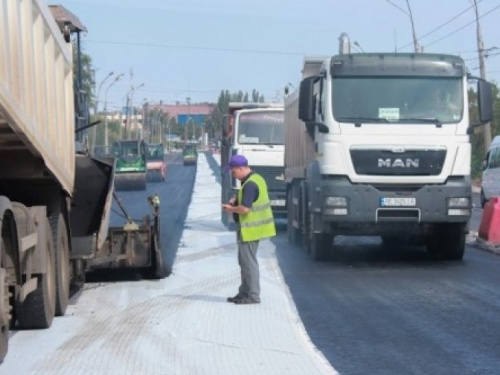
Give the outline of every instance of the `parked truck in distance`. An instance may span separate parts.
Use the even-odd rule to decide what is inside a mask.
[[[304,59],[301,87],[285,99],[285,174],[287,187],[288,237],[292,243],[301,242],[316,260],[324,260],[335,250],[334,237],[338,235],[359,236],[380,236],[387,246],[402,241],[425,245],[428,252],[437,254],[444,259],[462,260],[472,205],[470,170],[471,166],[471,146],[469,135],[473,127],[492,121],[492,85],[480,79],[477,84],[479,121],[472,126],[469,113],[468,78],[465,63],[460,57],[440,54],[388,53],[354,53],[346,52],[332,57]]]
[[[275,217],[286,217],[286,195],[284,177],[284,110],[282,104],[264,103],[252,103],[230,102],[228,113],[223,117],[221,144],[221,172],[233,155],[240,154],[246,157],[252,170],[258,173],[266,180],[272,209]],[[227,203],[236,193],[240,186],[240,182],[228,173],[223,173],[221,187],[221,203]],[[232,216],[222,210],[221,215],[222,222],[227,226],[232,226]]]
[[[48,328],[54,317],[65,313],[71,293],[82,285],[87,271],[105,268],[135,268],[157,278],[166,276],[159,239],[159,199],[156,195],[148,198],[151,214],[143,217],[142,223],[135,223],[128,215],[124,227],[109,228],[110,207],[113,197],[114,159],[91,157],[88,151],[86,131],[91,125],[80,74],[73,74],[73,49],[70,43],[73,38],[78,73],[81,67],[80,33],[86,30],[77,17],[62,6],[48,6],[41,0],[10,0],[2,3],[0,15],[0,55],[3,62],[0,71],[0,324],[0,363],[8,351],[9,329],[14,326],[18,329]]]

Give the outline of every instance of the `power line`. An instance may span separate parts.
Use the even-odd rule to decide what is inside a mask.
[[[400,10],[408,16],[409,16],[408,12],[403,8],[394,3],[390,0],[384,0],[387,2]]]
[[[205,50],[231,52],[246,53],[269,54],[281,55],[298,56],[303,56],[306,54],[303,53],[284,51],[258,50],[250,50],[233,48],[211,47],[194,46],[184,45],[171,45],[151,43],[140,43],[128,42],[112,41],[100,40],[102,41],[94,40],[86,40],[86,42],[100,44],[107,44],[122,45],[133,46],[150,47],[154,47],[182,49]],[[315,54],[307,54],[312,56]]]
[[[476,22],[476,20],[475,19],[461,27],[446,35],[430,43],[426,44],[426,46],[429,46],[435,44],[440,41],[454,34],[459,31]],[[496,10],[500,8],[500,4],[489,11],[480,16],[479,19],[480,19]]]
[[[493,53],[485,55],[485,58],[489,59],[494,58],[500,55],[500,52],[495,52],[497,53]],[[476,66],[472,69],[475,70],[479,69],[479,66]],[[478,59],[477,57],[476,59]]]
[[[434,33],[450,23],[475,6],[472,5],[466,9],[440,25],[426,33],[419,38],[419,40],[421,40]],[[413,44],[413,42],[411,42],[399,48],[398,47],[398,51]],[[483,0],[479,0],[478,3],[479,3]],[[385,0],[388,1],[390,0]]]

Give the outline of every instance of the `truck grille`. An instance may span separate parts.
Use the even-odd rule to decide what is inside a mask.
[[[272,167],[252,166],[251,169],[255,172],[261,175],[265,180],[267,184],[269,191],[285,191],[286,185],[284,179],[284,167]]]
[[[432,176],[440,174],[446,157],[446,149],[431,149],[405,150],[401,152],[395,152],[391,150],[370,150],[352,149],[350,153],[355,170],[358,175],[377,175],[384,176],[391,175]]]

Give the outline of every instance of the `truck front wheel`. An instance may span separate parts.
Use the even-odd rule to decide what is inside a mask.
[[[445,223],[443,224],[438,224],[434,230],[434,232],[427,240],[426,246],[429,253],[440,255],[447,260],[461,260],[463,257],[465,249],[466,235],[466,225],[461,223]]]
[[[332,249],[333,243],[333,236],[329,233],[314,233],[314,214],[311,214],[309,220],[309,239],[309,249],[312,256],[314,260],[318,261],[322,261],[327,260],[330,255]]]

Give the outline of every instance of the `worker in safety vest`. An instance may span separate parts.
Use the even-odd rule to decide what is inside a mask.
[[[276,236],[275,224],[268,195],[267,185],[263,177],[252,171],[248,164],[248,160],[242,155],[233,155],[224,169],[226,173],[230,171],[233,177],[241,181],[241,186],[238,195],[222,206],[225,211],[233,214],[237,227],[238,260],[241,271],[241,283],[238,293],[233,297],[229,297],[226,301],[238,304],[247,304],[260,303],[260,295],[259,268],[257,254],[259,240]]]

